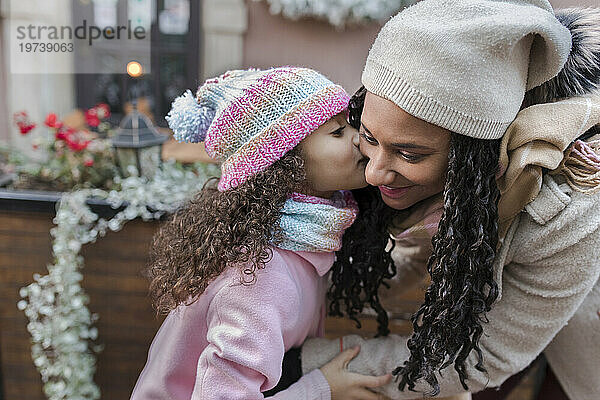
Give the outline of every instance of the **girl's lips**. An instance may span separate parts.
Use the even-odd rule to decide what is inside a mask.
[[[387,197],[392,198],[399,198],[403,196],[412,186],[410,186],[399,188],[393,188],[385,186],[378,186],[379,189],[381,193]]]

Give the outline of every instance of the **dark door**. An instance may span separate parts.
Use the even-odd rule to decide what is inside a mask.
[[[123,115],[123,106],[134,97],[145,97],[148,101],[156,125],[166,126],[165,116],[169,110],[172,100],[188,89],[193,89],[198,85],[198,81],[201,50],[200,45],[200,2],[192,0],[134,0],[104,1],[104,9],[93,6],[92,2],[85,3],[75,0],[73,4],[74,21],[85,19],[95,21],[100,26],[106,19],[116,21],[120,25],[127,25],[132,4],[140,1],[151,7],[151,20],[140,21],[142,25],[150,26],[151,42],[151,72],[135,79],[125,72],[109,74],[76,74],[76,103],[79,108],[86,109],[100,102],[109,104],[111,111],[111,121],[118,124]],[[93,45],[92,56],[96,62],[105,62],[111,58],[126,57],[128,49],[121,45],[107,41]],[[137,22],[134,17],[134,27]]]

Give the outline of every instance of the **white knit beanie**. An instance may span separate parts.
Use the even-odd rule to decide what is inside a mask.
[[[387,22],[378,35],[369,53],[362,76],[362,82],[368,91],[390,100],[407,112],[414,116],[457,133],[481,139],[496,139],[501,137],[518,113],[526,91],[544,83],[558,74],[567,60],[571,46],[571,33],[555,17],[552,7],[547,0],[512,1],[476,0],[424,0],[404,10]]]

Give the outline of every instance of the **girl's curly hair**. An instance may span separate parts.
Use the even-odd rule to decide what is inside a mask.
[[[444,211],[437,232],[432,241],[433,251],[427,266],[432,281],[426,292],[424,303],[412,318],[414,333],[407,343],[412,356],[403,365],[395,369],[393,373],[400,378],[399,389],[403,391],[406,385],[413,391],[417,381],[423,378],[432,388],[430,396],[436,396],[440,390],[436,374],[453,363],[463,386],[467,390],[466,380],[468,376],[465,362],[472,349],[477,353],[477,369],[485,372],[482,353],[479,347],[479,340],[483,332],[482,323],[487,321],[485,316],[498,296],[498,288],[493,276],[493,266],[498,240],[498,217],[497,204],[499,196],[496,180],[499,156],[500,140],[480,140],[451,132],[449,160],[443,195],[444,201]],[[382,213],[373,215],[372,225],[383,232],[375,239],[375,233],[364,230],[356,233],[366,235],[361,240],[379,242],[376,246],[386,264],[390,253],[383,251],[388,238],[387,230],[392,220],[389,210],[381,207]],[[360,118],[367,90],[363,87],[354,96],[351,103],[351,117]],[[378,309],[379,303],[374,290],[369,285],[365,285],[378,313],[379,333],[387,332],[387,317],[383,317],[385,311]],[[349,315],[366,301],[355,294],[353,308],[347,307]],[[358,247],[353,239],[344,237],[351,249],[341,249],[340,254]],[[386,277],[395,270],[392,265],[385,273],[377,272],[374,279],[379,282],[377,275]],[[372,261],[360,267],[360,274],[376,266]],[[350,286],[354,290],[360,294],[360,289]],[[334,294],[342,289],[333,289]],[[359,249],[367,254],[367,249]],[[344,284],[340,278],[338,285]],[[386,328],[380,325],[385,322]]]
[[[341,316],[345,314],[355,322],[360,329],[361,324],[357,317],[367,304],[376,312],[378,325],[377,336],[388,335],[388,314],[380,302],[378,290],[381,285],[389,287],[385,280],[393,277],[397,272],[391,256],[393,244],[387,249],[390,242],[387,230],[391,216],[396,212],[383,202],[377,188],[370,186],[369,187],[352,191],[359,208],[359,216],[352,226],[347,229],[342,240],[342,247],[336,254],[336,260],[333,265],[331,275],[332,283],[328,291],[329,309],[329,314],[335,316]],[[366,89],[362,88],[352,98],[349,105],[349,124],[359,130],[360,121]]]
[[[217,178],[211,179],[195,197],[172,215],[154,236],[146,274],[150,280],[150,293],[154,307],[160,313],[167,313],[181,304],[190,304],[204,292],[209,283],[219,276],[227,266],[241,265],[240,276],[242,283],[249,284],[255,280],[255,269],[264,267],[273,255],[269,247],[273,240],[276,244],[283,236],[279,225],[280,211],[290,194],[300,188],[305,178],[304,162],[297,149],[293,149],[264,171],[253,176],[244,183],[226,192],[219,192],[216,187]]]

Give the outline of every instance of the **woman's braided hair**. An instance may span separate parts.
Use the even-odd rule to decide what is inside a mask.
[[[383,203],[377,187],[369,187],[352,191],[359,208],[359,216],[352,226],[346,230],[342,242],[342,247],[336,254],[336,260],[333,265],[331,275],[332,283],[328,292],[329,308],[330,315],[341,316],[345,314],[355,322],[360,329],[361,324],[357,317],[364,309],[365,305],[369,306],[376,312],[378,325],[377,336],[389,334],[387,313],[380,302],[378,290],[381,285],[388,286],[385,280],[393,277],[396,273],[396,269],[390,254],[393,247],[386,248],[390,242],[387,230],[388,221],[395,211]],[[349,105],[349,124],[355,128],[359,128],[364,99],[365,89],[354,94]]]
[[[435,373],[452,364],[458,373],[463,389],[468,390],[466,380],[468,376],[465,361],[473,349],[477,355],[476,369],[485,372],[479,341],[483,331],[482,323],[487,321],[486,314],[498,296],[498,287],[493,275],[493,267],[498,239],[498,208],[499,191],[496,184],[500,141],[476,139],[452,133],[449,154],[449,161],[444,190],[444,212],[432,241],[433,251],[427,266],[431,279],[431,283],[425,294],[425,302],[412,317],[414,333],[407,343],[411,354],[409,360],[395,370],[394,374],[400,377],[399,389],[403,390],[406,384],[412,391],[417,380],[423,379],[432,387],[431,396],[439,394],[440,388]]]
[[[427,266],[431,279],[431,283],[425,294],[425,301],[412,318],[414,332],[408,343],[411,358],[393,372],[400,380],[398,389],[403,390],[408,385],[409,390],[413,390],[417,381],[423,380],[431,386],[430,396],[438,395],[440,389],[436,373],[453,363],[464,389],[468,390],[466,383],[468,376],[465,361],[473,349],[477,355],[476,369],[485,372],[479,341],[483,331],[482,323],[487,322],[485,315],[498,296],[498,287],[493,275],[493,267],[498,241],[498,209],[499,191],[496,184],[496,174],[498,170],[500,140],[484,140],[451,133],[451,138],[444,192],[444,212],[439,224],[438,231],[432,240],[433,250]],[[361,116],[366,91],[363,86],[354,96],[351,103],[350,115]],[[389,211],[385,210],[378,218],[374,217],[373,227],[382,228],[383,234],[379,238],[388,237],[386,228],[391,221]],[[377,309],[380,323],[388,321],[382,317],[384,312]],[[376,236],[363,236],[369,244]],[[388,329],[380,327],[378,332],[383,333]],[[388,272],[395,272],[395,268],[391,265]],[[383,252],[386,258],[390,254]]]

